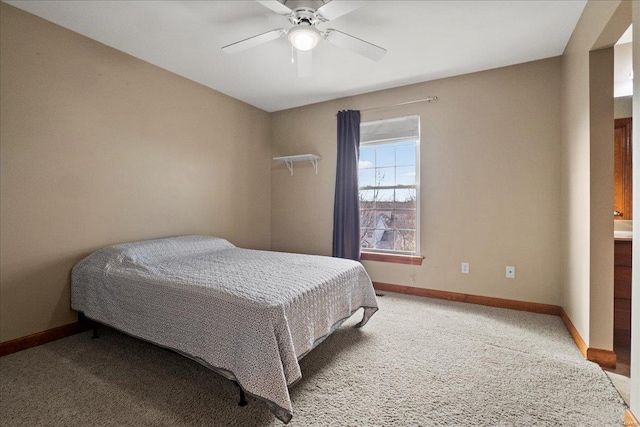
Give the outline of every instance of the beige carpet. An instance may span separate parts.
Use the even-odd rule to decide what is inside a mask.
[[[303,379],[291,388],[294,416],[290,426],[620,426],[623,420],[624,403],[606,375],[597,365],[584,360],[558,317],[534,314],[392,294],[379,298],[381,310],[360,330],[348,327],[360,319],[353,318],[301,362]],[[103,327],[101,338],[94,340],[86,333],[0,358],[0,426],[281,426],[262,403],[251,398],[247,407],[237,407],[237,387],[193,361]]]

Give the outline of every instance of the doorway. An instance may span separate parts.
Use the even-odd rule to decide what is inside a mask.
[[[617,365],[614,372],[629,377],[630,373],[631,319],[631,301],[632,253],[633,243],[631,234],[633,229],[632,188],[632,117],[615,118],[614,159],[614,278],[614,351],[617,357]]]
[[[617,366],[613,372],[630,378],[631,328],[631,315],[632,259],[633,243],[632,239],[633,225],[633,208],[632,129],[632,109],[633,87],[631,26],[614,47],[614,223],[614,351],[617,357]]]

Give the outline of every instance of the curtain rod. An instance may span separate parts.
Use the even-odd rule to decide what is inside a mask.
[[[399,103],[394,104],[385,106],[375,107],[364,109],[359,110],[362,111],[370,111],[374,110],[394,107],[408,105],[418,103],[435,101],[439,98],[436,96],[430,96],[423,99],[416,100]],[[336,115],[337,117],[337,112]]]
[[[437,96],[429,96],[429,97],[422,99],[394,104],[386,106],[376,107],[369,108],[360,110],[361,111],[369,111],[379,109],[394,107],[408,105],[417,103],[428,102],[434,101],[438,99]]]

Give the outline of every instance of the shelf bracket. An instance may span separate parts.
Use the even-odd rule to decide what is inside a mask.
[[[284,163],[285,161],[286,166],[289,171],[291,176],[295,175],[294,174],[293,169],[293,161],[289,160],[285,160]]]
[[[318,159],[311,158],[313,159],[309,159],[310,162],[314,168],[316,176],[318,173]]]

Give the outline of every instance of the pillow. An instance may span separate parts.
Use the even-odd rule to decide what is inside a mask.
[[[204,253],[208,253],[232,248],[236,247],[226,240],[221,238],[206,236],[191,235],[127,243],[119,245],[113,246],[112,249],[116,249],[117,258],[120,262],[137,264],[139,263],[156,262],[177,257],[194,256]]]

